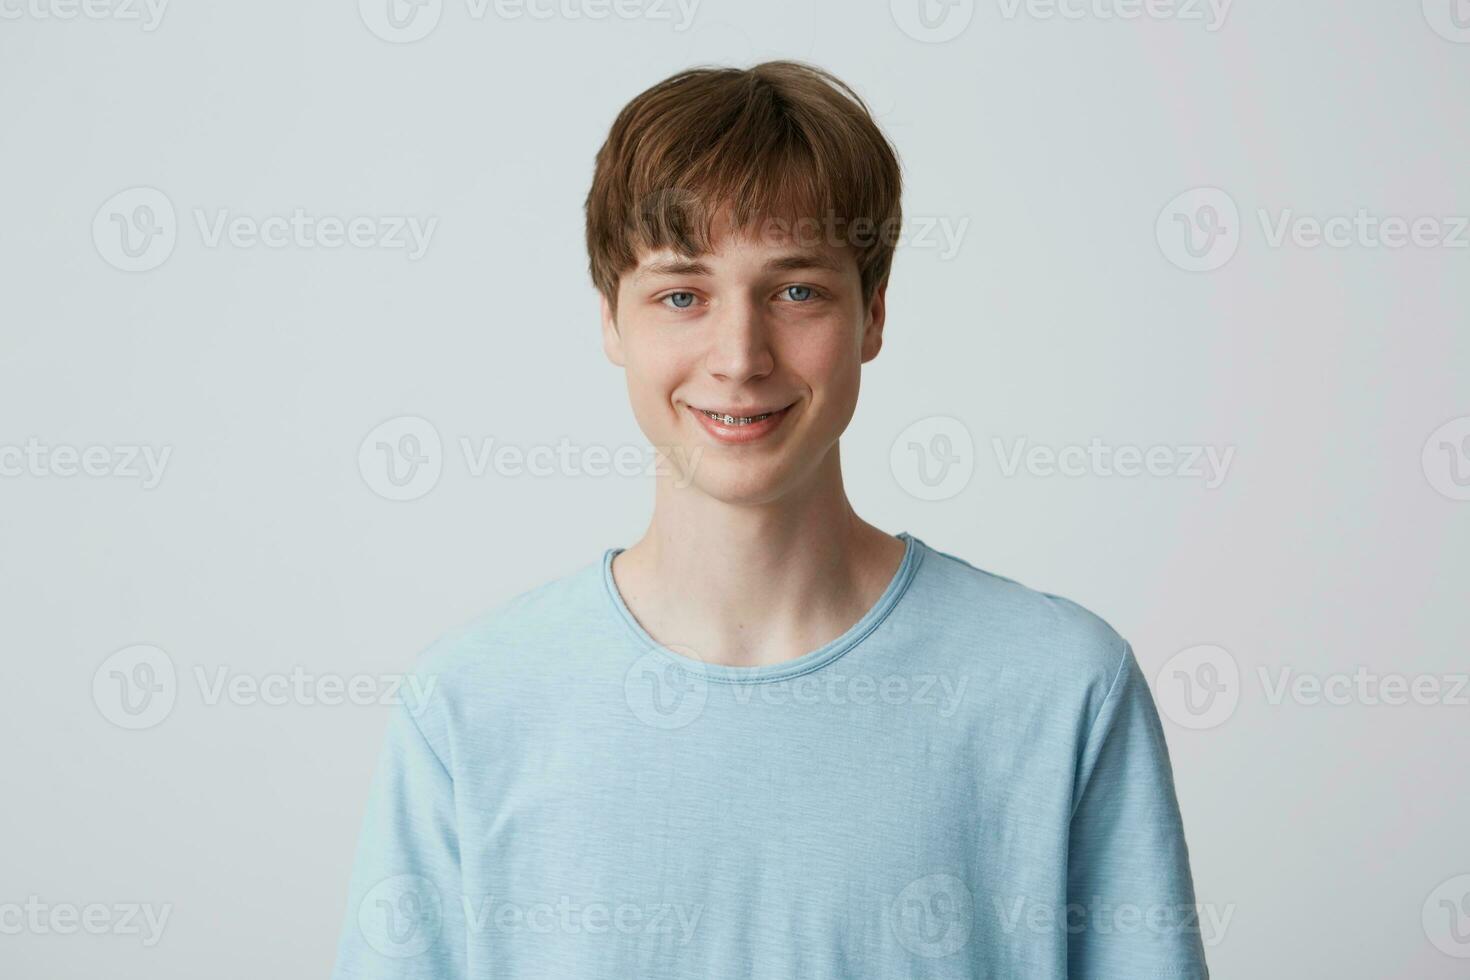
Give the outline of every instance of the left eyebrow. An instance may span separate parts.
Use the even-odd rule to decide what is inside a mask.
[[[810,251],[792,253],[769,260],[764,267],[767,272],[782,272],[806,269],[822,269],[836,273],[842,272],[841,267],[827,252]]]

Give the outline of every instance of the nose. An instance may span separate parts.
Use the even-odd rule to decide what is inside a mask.
[[[710,374],[733,383],[742,383],[770,374],[774,366],[774,355],[771,347],[769,330],[759,303],[746,296],[723,303],[711,318],[713,331],[706,363]]]

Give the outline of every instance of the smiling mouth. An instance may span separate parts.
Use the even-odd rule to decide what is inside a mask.
[[[768,418],[782,410],[780,409],[752,416],[739,416],[715,412],[700,408],[698,410],[711,419],[721,422],[727,425],[738,426],[752,424]]]
[[[711,411],[707,408],[701,408],[697,406],[688,406],[719,423],[730,426],[753,425],[758,422],[763,422],[771,416],[778,416],[790,406],[764,411],[753,416],[740,416],[722,411]]]

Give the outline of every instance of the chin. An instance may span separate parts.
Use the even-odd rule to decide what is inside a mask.
[[[725,503],[750,506],[765,504],[778,499],[790,490],[789,474],[783,468],[767,466],[753,468],[747,463],[715,461],[706,453],[696,466],[693,477],[682,489],[694,490]]]

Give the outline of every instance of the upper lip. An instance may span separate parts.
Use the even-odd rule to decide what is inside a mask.
[[[692,405],[690,406],[699,410],[740,418],[745,418],[780,411],[789,406],[789,404],[770,407],[732,408],[720,408]]]

